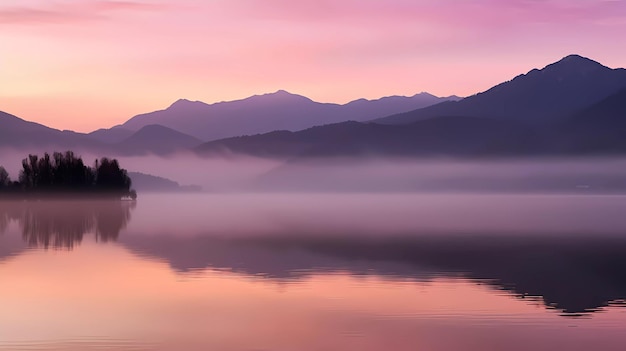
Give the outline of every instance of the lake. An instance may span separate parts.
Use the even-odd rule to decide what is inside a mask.
[[[0,350],[173,350],[292,351],[327,350],[477,350],[623,350],[626,341],[626,196],[593,195],[377,194],[141,194],[137,202],[76,201],[0,202]]]

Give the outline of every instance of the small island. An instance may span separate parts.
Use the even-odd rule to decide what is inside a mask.
[[[93,167],[86,166],[81,158],[76,156],[71,150],[63,153],[55,152],[51,155],[46,153],[41,157],[32,154],[23,159],[18,181],[12,181],[4,167],[0,166],[0,198],[23,199],[34,199],[68,197],[92,198],[129,199],[134,200],[138,197],[136,191],[131,189],[132,182],[126,170],[121,168],[117,160],[104,157],[95,161]]]

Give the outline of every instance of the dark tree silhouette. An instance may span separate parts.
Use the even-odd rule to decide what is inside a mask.
[[[0,167],[0,192],[8,192],[9,190],[13,193],[31,196],[37,196],[55,194],[65,194],[76,195],[83,194],[102,197],[125,197],[136,198],[136,192],[130,188],[132,183],[125,169],[122,169],[116,159],[103,158],[95,163],[93,168],[86,166],[81,158],[76,156],[71,150],[64,153],[55,152],[51,157],[47,152],[41,158],[37,155],[30,155],[22,161],[22,169],[19,175],[19,182],[11,183],[8,173]]]
[[[94,182],[95,174],[89,167],[85,166],[81,158],[76,157],[73,152],[68,151],[64,154],[58,153],[54,153],[54,163],[56,167],[54,174],[54,185],[65,190],[66,190],[78,187],[82,190],[88,189]]]
[[[0,166],[0,190],[10,187],[11,181],[8,173],[4,167]]]
[[[130,189],[132,182],[128,176],[126,170],[120,168],[118,161],[115,159],[102,158],[99,163],[96,160],[96,165],[95,186],[98,191],[107,193],[118,194],[122,196],[130,196]]]

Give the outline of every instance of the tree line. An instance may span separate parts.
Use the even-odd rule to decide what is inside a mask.
[[[81,158],[77,156],[70,150],[64,153],[56,152],[51,155],[46,152],[41,158],[37,155],[30,155],[22,161],[22,168],[19,173],[19,180],[13,182],[4,167],[0,166],[0,193],[17,195],[32,196],[63,194],[78,195],[82,194],[105,197],[125,197],[136,198],[136,192],[131,189],[132,182],[125,169],[122,169],[116,159],[103,158],[96,160],[93,167],[86,166]]]

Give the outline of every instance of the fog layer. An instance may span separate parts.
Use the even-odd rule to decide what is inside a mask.
[[[626,193],[626,158],[592,158],[484,160],[359,158],[322,158],[279,160],[237,156],[225,157],[201,158],[190,154],[179,154],[167,158],[155,156],[129,157],[118,157],[121,166],[132,172],[139,172],[167,178],[184,185],[200,185],[207,192],[416,192],[485,192],[544,193],[549,192],[572,193]],[[0,154],[0,165],[5,167],[13,178],[17,178],[22,160],[28,153],[2,150]],[[100,157],[105,156],[79,152],[87,164]]]

